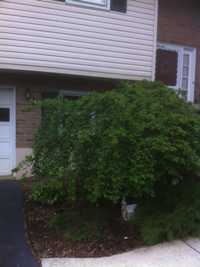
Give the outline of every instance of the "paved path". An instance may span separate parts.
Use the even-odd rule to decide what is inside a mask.
[[[20,186],[17,181],[0,181],[0,267],[39,267],[39,264],[35,260],[32,255],[28,246],[25,239],[24,223],[23,212],[23,196],[21,191]]]
[[[62,259],[42,259],[42,267],[200,267],[200,240],[191,240],[186,242],[179,241],[173,242],[151,247],[143,248],[119,255],[111,257],[95,259],[94,258],[88,259],[73,259],[68,258]]]

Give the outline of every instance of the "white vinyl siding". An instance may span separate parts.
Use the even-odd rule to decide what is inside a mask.
[[[76,6],[53,0],[4,0],[0,2],[0,69],[39,71],[43,72],[100,77],[126,79],[152,79],[154,71],[156,34],[157,0],[128,0],[127,13],[123,13]]]

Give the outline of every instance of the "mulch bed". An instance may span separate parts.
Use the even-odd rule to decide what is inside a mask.
[[[34,253],[38,259],[52,257],[98,257],[109,256],[120,253],[129,251],[135,248],[143,246],[139,233],[139,232],[133,224],[123,222],[120,217],[120,212],[113,211],[113,220],[105,231],[106,235],[102,237],[101,241],[97,240],[89,241],[72,241],[66,238],[62,231],[56,230],[49,226],[49,223],[53,217],[63,211],[67,212],[67,207],[65,204],[57,206],[44,206],[40,204],[32,202],[29,198],[31,182],[29,181],[25,183],[22,183],[25,199],[25,206],[24,208],[28,239]]]

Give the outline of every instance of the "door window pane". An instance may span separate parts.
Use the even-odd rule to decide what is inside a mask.
[[[189,67],[183,67],[183,75],[184,77],[188,77],[189,73]]]
[[[182,88],[180,89],[187,90],[188,88],[188,78],[183,78],[182,81]]]
[[[177,82],[178,62],[178,53],[175,51],[171,51],[160,49],[158,49],[157,52],[157,56],[156,75],[156,80],[164,83],[169,86],[177,86]]]
[[[182,78],[182,88],[180,89],[185,90],[187,91],[189,86],[189,70],[190,62],[190,58],[189,54],[184,54],[183,57],[183,63]]]
[[[9,122],[10,120],[10,112],[9,108],[0,108],[0,122]]]
[[[183,63],[184,66],[189,66],[189,59],[190,59],[188,54],[184,54]]]

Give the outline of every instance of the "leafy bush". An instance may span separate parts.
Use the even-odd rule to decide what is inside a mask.
[[[84,210],[77,209],[68,209],[67,212],[60,213],[55,215],[49,223],[50,228],[57,231],[61,231],[66,239],[73,241],[97,241],[102,240],[105,236],[105,229],[108,228],[109,222],[109,218],[108,214],[101,209],[89,208],[84,208]]]
[[[123,197],[127,197],[140,199],[146,196],[153,196],[171,189],[184,180],[188,180],[192,176],[197,174],[200,170],[200,118],[193,107],[180,98],[171,90],[160,83],[144,82],[140,82],[133,84],[126,83],[116,90],[103,93],[94,93],[77,101],[67,101],[60,99],[46,101],[41,104],[44,111],[43,119],[35,141],[33,160],[35,173],[43,176],[67,178],[68,198],[74,199],[83,198],[95,203],[104,199],[116,203]]]
[[[200,236],[200,197],[199,199],[200,191],[200,183],[196,181],[192,180],[184,183],[176,190],[175,189],[173,194],[167,197],[172,200],[170,206],[169,203],[165,197],[160,201],[162,199],[149,199],[140,203],[136,213],[135,222],[139,225],[144,242],[149,245],[153,245],[164,241],[168,241],[176,239],[185,238],[191,236]]]
[[[75,121],[73,121],[73,109],[75,102],[69,101],[65,101],[61,98],[42,101],[39,105],[42,107],[42,117],[41,124],[36,135],[33,150],[33,171],[36,176],[43,177],[59,177],[63,178],[66,174],[66,169],[68,165],[68,161],[70,153],[72,149],[72,144],[74,139],[73,134],[73,130],[75,130]]]
[[[64,187],[63,180],[61,179],[50,179],[46,181],[41,181],[41,182],[34,185],[31,191],[31,196],[30,198],[34,201],[44,204],[52,205],[55,204],[64,202],[66,198],[66,191]]]

